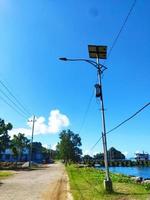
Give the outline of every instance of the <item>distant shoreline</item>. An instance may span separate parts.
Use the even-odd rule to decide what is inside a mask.
[[[130,167],[135,166],[150,167],[150,160],[146,161],[141,161],[125,160],[110,160],[112,161],[108,161],[108,166],[111,167]],[[104,165],[104,161],[102,160],[90,160],[88,161],[83,163],[83,164],[91,166],[100,165],[102,167],[106,166]]]

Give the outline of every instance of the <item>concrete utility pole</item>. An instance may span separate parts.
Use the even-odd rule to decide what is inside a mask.
[[[32,122],[32,128],[31,141],[30,148],[29,161],[29,167],[33,166],[32,165],[31,160],[32,162],[32,151],[33,141],[34,129],[34,125],[36,120],[35,119],[35,114],[33,117],[33,120],[29,121]]]

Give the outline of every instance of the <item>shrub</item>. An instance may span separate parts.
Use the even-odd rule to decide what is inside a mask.
[[[146,190],[150,190],[150,183],[144,183],[143,185]]]

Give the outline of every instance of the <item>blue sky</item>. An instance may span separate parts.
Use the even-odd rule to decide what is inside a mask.
[[[89,58],[87,48],[88,44],[107,45],[109,50],[119,30],[122,25],[133,2],[132,0],[123,1],[119,0],[92,0],[72,1],[66,0],[62,1],[58,0],[25,0],[0,0],[0,78],[29,111],[36,115],[38,119],[34,140],[53,146],[58,142],[58,134],[62,128],[68,128],[81,135],[83,152],[89,153],[90,149],[100,137],[101,131],[101,117],[99,104],[94,96],[83,124],[84,116],[96,83],[96,72],[94,68],[86,63],[82,62],[63,62],[58,60],[59,57],[78,58]],[[150,1],[137,0],[136,5],[113,50],[110,56],[105,63],[108,68],[105,72],[103,78],[103,89],[106,112],[106,124],[107,130],[112,128],[135,112],[141,107],[150,101],[150,70],[149,66],[150,60],[150,29],[149,25],[150,13]],[[150,110],[148,106],[144,111],[108,136],[108,148],[113,146],[122,151],[128,153],[128,156],[132,155],[137,151],[145,151],[150,153],[150,147],[149,143],[150,139]],[[0,99],[0,117],[12,123],[14,127],[14,131],[21,130],[30,132],[27,122],[31,115],[24,119],[13,110]],[[92,153],[102,151],[102,145],[100,142],[95,148]],[[0,89],[6,92],[4,88],[0,84]],[[42,135],[39,131],[43,131]],[[0,92],[0,97],[3,96]]]

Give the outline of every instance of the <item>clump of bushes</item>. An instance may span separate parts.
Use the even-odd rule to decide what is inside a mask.
[[[143,183],[143,185],[146,190],[150,190],[150,183]]]
[[[111,177],[114,182],[125,183],[134,183],[134,181],[129,177],[125,175],[121,174],[115,174],[111,173]]]

